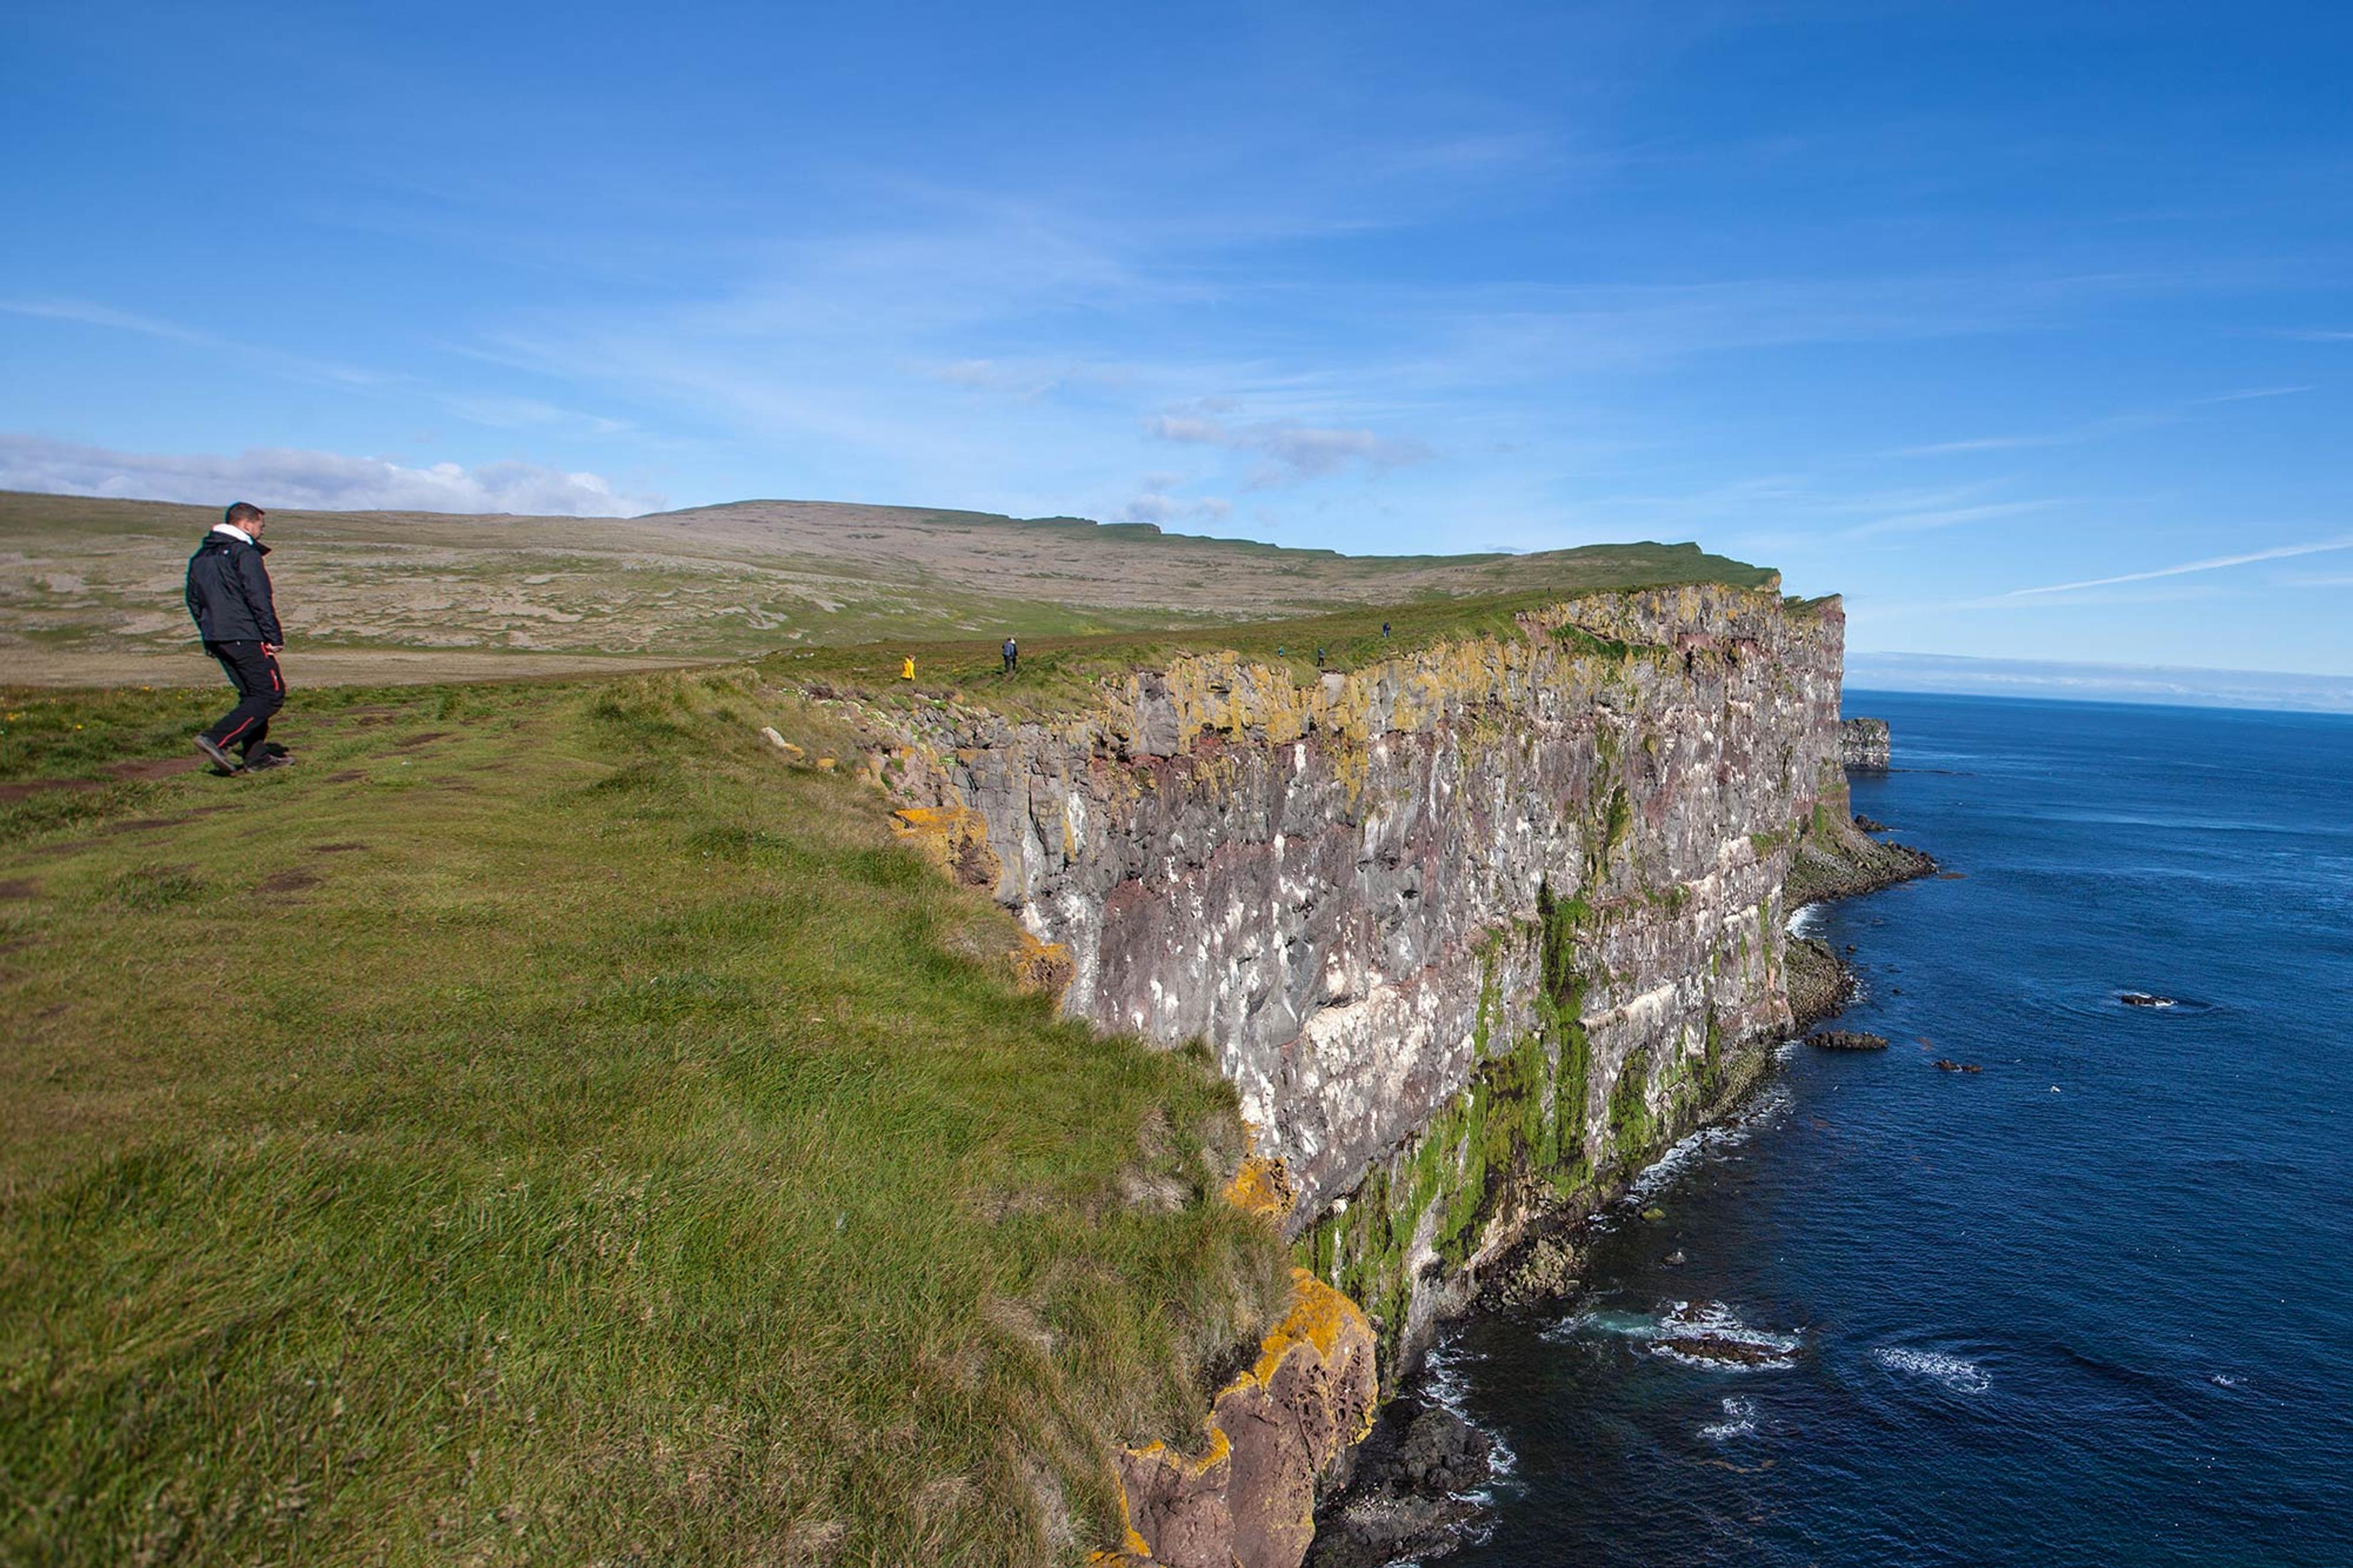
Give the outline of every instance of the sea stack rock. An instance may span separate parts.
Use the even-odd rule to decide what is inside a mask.
[[[1889,768],[1891,756],[1891,734],[1887,721],[1873,718],[1850,718],[1840,721],[1839,734],[1841,760],[1845,768],[1884,772]]]
[[[1858,1031],[1827,1030],[1818,1031],[1806,1037],[1806,1043],[1820,1049],[1847,1051],[1866,1051],[1885,1050],[1889,1042],[1882,1036]]]

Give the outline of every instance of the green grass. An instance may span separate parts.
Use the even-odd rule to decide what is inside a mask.
[[[1449,642],[1484,637],[1510,640],[1522,636],[1516,616],[1562,602],[1564,592],[1549,588],[1503,595],[1428,599],[1386,606],[1355,607],[1313,617],[1187,630],[1021,638],[1018,675],[1003,675],[999,640],[902,641],[781,652],[758,662],[764,672],[803,688],[822,688],[892,705],[965,698],[1016,718],[1069,713],[1092,703],[1104,680],[1141,669],[1166,668],[1175,658],[1231,650],[1305,683],[1323,671],[1349,671]],[[1597,588],[1670,586],[1690,582],[1736,581],[1742,586],[1757,586],[1770,574],[1748,573],[1754,583],[1716,570],[1717,558],[1697,556],[1701,575],[1653,574],[1651,566],[1609,573]],[[1582,650],[1623,656],[1632,649],[1572,630],[1564,637]],[[901,679],[902,658],[917,658],[915,681]]]
[[[1010,920],[893,844],[881,798],[846,776],[787,769],[754,732],[771,722],[818,754],[849,745],[823,712],[738,668],[635,679],[298,694],[279,726],[302,765],[251,779],[110,777],[109,766],[176,756],[225,692],[6,693],[0,748],[0,1561],[16,1563],[1020,1563],[1066,1561],[1109,1538],[1108,1445],[1196,1436],[1206,1380],[1281,1304],[1286,1260],[1274,1237],[1212,1195],[1240,1146],[1231,1095],[1197,1053],[1159,1053],[1070,1024],[1009,984]]]

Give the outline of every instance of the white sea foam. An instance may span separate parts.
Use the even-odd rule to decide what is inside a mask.
[[[1746,1398],[1727,1397],[1722,1401],[1725,1420],[1700,1427],[1699,1436],[1711,1441],[1721,1442],[1752,1435],[1757,1431],[1755,1403]]]
[[[1748,1324],[1721,1301],[1697,1305],[1677,1300],[1655,1316],[1601,1309],[1585,1311],[1546,1331],[1544,1336],[1556,1342],[1571,1338],[1609,1336],[1641,1341],[1651,1353],[1701,1370],[1733,1373],[1783,1369],[1792,1365],[1802,1342],[1802,1333],[1763,1329]],[[1721,1347],[1724,1354],[1708,1354],[1710,1347]]]
[[[1792,937],[1805,938],[1814,936],[1826,919],[1824,906],[1810,903],[1800,907],[1790,914],[1786,922],[1786,932]]]
[[[1985,1392],[1990,1385],[1990,1378],[1971,1362],[1940,1352],[1884,1346],[1873,1350],[1873,1359],[1887,1371],[1928,1378],[1957,1393],[1975,1394]]]
[[[1594,1309],[1580,1311],[1543,1330],[1540,1337],[1550,1342],[1560,1342],[1581,1338],[1617,1337],[1648,1339],[1656,1327],[1654,1320],[1645,1315],[1608,1309]]]
[[[1793,1100],[1786,1086],[1775,1083],[1757,1095],[1731,1121],[1700,1128],[1668,1148],[1658,1159],[1636,1175],[1615,1208],[1620,1211],[1638,1208],[1703,1158],[1726,1153],[1746,1143],[1757,1131],[1770,1125],[1788,1110]]]
[[[1696,1309],[1685,1302],[1679,1302],[1653,1325],[1650,1336],[1652,1352],[1684,1364],[1712,1371],[1738,1372],[1783,1369],[1792,1364],[1802,1338],[1797,1333],[1765,1330],[1747,1324],[1722,1302],[1709,1302]],[[1706,1353],[1713,1345],[1736,1353],[1736,1358]]]
[[[1464,1406],[1470,1383],[1463,1368],[1487,1358],[1464,1349],[1458,1341],[1443,1341],[1432,1347],[1424,1358],[1419,1388],[1423,1396],[1483,1434],[1491,1441],[1490,1466],[1491,1480],[1507,1477],[1516,1468],[1517,1456],[1498,1432],[1474,1420]],[[1482,1489],[1469,1495],[1478,1501],[1492,1502],[1492,1497]]]

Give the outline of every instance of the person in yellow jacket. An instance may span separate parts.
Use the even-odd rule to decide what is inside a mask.
[[[903,659],[900,679],[911,681],[915,679],[915,662],[911,655]]]

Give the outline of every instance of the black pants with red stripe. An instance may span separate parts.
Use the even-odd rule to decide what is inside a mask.
[[[220,663],[240,699],[235,708],[202,733],[223,748],[235,747],[241,755],[253,755],[266,737],[270,719],[284,705],[285,684],[277,661],[258,640],[206,641],[204,648]]]

